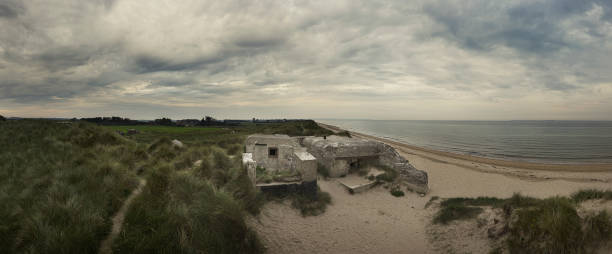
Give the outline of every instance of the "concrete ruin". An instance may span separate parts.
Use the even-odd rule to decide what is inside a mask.
[[[317,174],[317,167],[325,167],[329,172],[329,177],[335,178],[346,176],[352,169],[356,169],[365,165],[374,165],[391,169],[399,173],[395,183],[405,185],[409,189],[419,193],[426,193],[428,189],[428,177],[426,172],[416,169],[392,147],[380,142],[362,139],[337,136],[319,137],[290,137],[286,135],[269,135],[255,134],[246,138],[246,151],[243,155],[243,162],[246,166],[250,177],[255,186],[262,187],[289,184],[316,186]],[[261,179],[262,172],[274,175],[274,178]]]

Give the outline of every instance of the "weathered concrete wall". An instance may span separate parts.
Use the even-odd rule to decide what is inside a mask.
[[[278,148],[277,166],[276,170],[278,171],[289,172],[296,172],[294,165],[293,167],[294,155],[294,149],[292,146],[286,145],[280,145]]]
[[[316,181],[317,177],[317,161],[315,157],[308,153],[304,151],[299,151],[294,153],[295,158],[294,159],[294,168],[300,173],[302,181],[307,182]]]
[[[297,138],[286,136],[288,135],[278,135],[280,134],[272,135],[255,134],[247,137],[245,143],[247,153],[252,153],[256,145],[257,144],[261,144],[276,147],[280,145],[289,145],[295,147],[299,147],[300,145]]]
[[[258,166],[263,167],[272,172],[277,171],[290,171],[292,168],[292,157],[294,150],[293,146],[285,145],[272,146],[268,145],[255,145],[253,151],[253,160],[256,161]],[[269,156],[269,148],[277,148],[277,156]]]
[[[344,159],[335,159],[337,160],[333,160],[332,166],[331,166],[329,174],[330,174],[330,177],[339,177],[347,175],[349,171],[350,166],[348,161]]]
[[[428,176],[427,172],[417,169],[407,162],[401,163],[396,164],[396,169],[399,173],[398,181],[403,184],[407,186],[407,188],[419,193],[425,194],[429,191],[428,184]]]
[[[254,188],[256,184],[256,163],[252,158],[252,153],[243,153],[242,158],[243,165],[244,165],[247,171],[247,174],[252,184]]]
[[[389,166],[394,165],[397,163],[404,163],[408,161],[400,155],[399,154],[394,148],[388,145],[380,142],[378,146],[380,151],[379,162],[380,164]]]

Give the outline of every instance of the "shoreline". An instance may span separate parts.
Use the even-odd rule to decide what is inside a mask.
[[[412,145],[388,139],[352,131],[347,131],[354,136],[374,140],[386,143],[398,148],[412,150],[411,153],[435,160],[440,160],[439,158],[435,158],[431,155],[446,157],[446,158],[460,160],[468,162],[488,164],[494,166],[528,170],[530,170],[564,172],[612,172],[612,163],[608,164],[604,163],[592,163],[570,164],[539,163],[533,162],[517,161],[480,157],[437,150]],[[316,123],[320,126],[335,132],[346,131],[339,127],[318,122]]]

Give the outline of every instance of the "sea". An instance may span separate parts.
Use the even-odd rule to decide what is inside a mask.
[[[396,141],[411,145],[448,152],[488,158],[541,163],[570,164],[601,163],[612,163],[612,121],[440,121],[418,120],[373,120],[319,119],[315,121],[349,130]]]

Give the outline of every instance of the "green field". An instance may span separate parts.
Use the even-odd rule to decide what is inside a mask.
[[[292,136],[305,135],[314,135],[318,136],[329,135],[333,132],[326,129],[321,128],[313,121],[294,121],[296,122],[276,123],[269,123],[261,124],[247,123],[235,126],[211,127],[179,127],[169,126],[147,125],[108,126],[103,127],[116,131],[120,131],[125,133],[130,129],[136,129],[139,133],[134,135],[126,136],[127,138],[140,143],[150,143],[161,137],[167,137],[171,139],[177,139],[186,144],[222,145],[225,143],[241,143],[247,135],[256,133],[273,134],[287,134]]]
[[[319,127],[312,121],[293,122],[273,124],[247,124],[230,128],[200,127],[122,126],[103,127],[84,122],[63,123],[39,120],[13,120],[0,123],[0,216],[0,253],[95,253],[111,230],[111,219],[141,179],[147,182],[142,192],[128,208],[122,230],[112,244],[114,253],[257,253],[264,251],[255,232],[248,228],[244,220],[246,213],[257,214],[265,198],[254,190],[239,160],[245,136],[254,133],[283,133],[293,135],[330,135],[329,131]],[[140,133],[130,136],[120,136],[115,132],[137,129]],[[171,139],[178,139],[186,145],[181,148],[171,145]],[[300,199],[303,207],[318,200]],[[192,166],[198,159],[202,161],[199,167]]]
[[[115,131],[120,131],[124,133],[131,129],[137,130],[138,134],[126,136],[129,139],[142,143],[149,143],[161,137],[167,137],[173,139],[177,139],[187,144],[201,143],[213,139],[216,141],[217,137],[226,138],[235,137],[230,129],[226,128],[210,127],[179,127],[167,126],[145,125],[129,125],[125,126],[103,126]]]
[[[104,126],[113,130],[117,130],[125,132],[130,129],[135,129],[141,131],[154,133],[169,134],[182,134],[186,133],[199,134],[204,134],[212,132],[224,131],[224,129],[219,127],[181,127],[167,126],[145,125],[122,125],[118,126]]]

